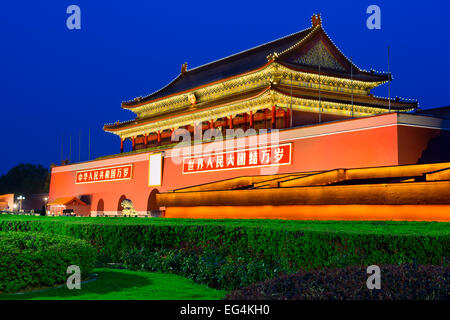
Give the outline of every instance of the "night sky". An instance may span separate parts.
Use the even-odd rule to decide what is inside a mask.
[[[446,1],[204,1],[80,1],[55,1],[3,1],[0,10],[0,99],[2,122],[1,129],[2,155],[0,159],[0,175],[22,161],[49,166],[52,162],[59,163],[61,158],[61,140],[64,140],[64,159],[69,157],[69,136],[73,137],[71,159],[78,162],[78,139],[81,131],[81,161],[88,159],[88,130],[91,129],[91,158],[119,152],[119,138],[102,130],[103,124],[134,118],[133,113],[120,107],[122,101],[149,94],[165,85],[179,74],[182,63],[187,62],[189,69],[307,28],[311,25],[310,17],[314,13],[321,13],[324,28],[339,48],[361,68],[387,71],[387,47],[391,46],[392,96],[418,99],[421,109],[450,105],[448,77],[450,70],[449,14],[450,4]],[[81,8],[81,30],[69,30],[66,26],[66,8],[73,3]],[[366,27],[367,7],[376,3],[381,9],[381,30],[370,30]],[[387,96],[387,84],[373,91],[376,95]]]

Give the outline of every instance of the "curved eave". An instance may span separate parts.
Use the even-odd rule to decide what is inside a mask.
[[[389,100],[386,98],[371,96],[360,96],[354,95],[354,104],[369,107],[384,109],[388,109]],[[397,111],[409,111],[415,109],[419,106],[417,101],[407,101],[391,99],[391,109]],[[317,95],[318,90],[313,90],[301,88],[302,89],[296,88],[292,95],[293,97],[298,98],[309,99],[313,99],[317,100],[318,94]],[[351,94],[346,94],[339,99],[339,96],[333,97],[328,97],[325,95],[329,94],[333,95],[333,92],[324,91],[322,97],[322,101],[337,103],[343,103],[350,104]],[[289,88],[285,86],[275,86],[273,90],[285,96],[290,96]],[[303,92],[299,95],[298,91]]]
[[[194,107],[188,108],[176,114],[169,114],[159,117],[140,120],[134,120],[124,123],[108,125],[104,125],[104,131],[115,133],[133,128],[163,121],[173,118],[181,117],[198,112],[209,111],[207,110],[218,108],[229,105],[256,99],[267,93],[268,91],[272,91],[282,95],[285,97],[290,97],[290,95],[276,86],[269,86],[254,92],[250,95],[243,97],[240,95],[236,97],[232,100],[228,100],[218,104],[213,102],[212,103],[208,103],[203,106],[200,104]],[[376,97],[367,97],[368,101],[355,101],[355,106],[360,106],[384,110],[388,110],[388,100]],[[391,110],[403,112],[412,110],[417,108],[417,102],[407,102],[391,100]],[[323,97],[322,102],[335,103],[350,105],[349,101],[345,99],[341,99],[327,98]],[[312,100],[317,100],[316,96],[309,94],[292,94],[292,97],[301,99]]]
[[[270,65],[275,62],[272,60],[259,67],[252,70],[247,71],[247,72],[231,76],[227,78],[220,79],[212,82],[206,83],[205,84],[178,92],[151,100],[147,100],[139,102],[129,102],[134,104],[125,106],[122,102],[122,107],[126,109],[132,109],[162,100],[168,99],[176,96],[186,94],[193,91],[201,89],[205,87],[217,84],[223,82],[231,80],[261,71]],[[180,74],[176,79],[171,82],[174,83],[184,75]],[[164,90],[167,86],[160,90],[160,91]]]
[[[389,74],[378,74],[362,71],[358,73],[353,74],[353,78],[350,74],[345,73],[341,73],[341,72],[328,69],[321,69],[321,75],[323,75],[338,78],[344,78],[350,80],[352,79],[356,81],[379,83],[384,83],[389,81]],[[308,73],[318,74],[318,69],[309,66],[297,65],[281,61],[276,61],[281,65],[293,71]]]
[[[128,129],[135,127],[168,119],[175,116],[173,114],[168,114],[164,117],[152,118],[145,120],[140,121],[136,120],[132,120],[127,122],[116,124],[108,125],[104,125],[103,130],[109,132],[116,132],[121,130]],[[210,109],[219,107],[224,106],[229,104],[241,102],[254,99],[262,95],[272,88],[269,86],[259,90],[254,94],[250,96],[243,98],[237,98],[234,100],[230,100],[226,102],[219,104],[213,104],[205,108],[201,108],[201,104],[197,105],[195,109],[177,114],[176,116],[180,116],[195,113],[199,111],[204,111]]]
[[[129,103],[134,105],[126,105],[122,102],[122,108],[130,110],[152,103],[178,96],[207,87],[242,77],[261,71],[273,64],[276,63],[292,71],[297,72],[311,73],[315,74],[319,72],[310,67],[290,64],[282,61],[275,60],[271,60],[259,67],[240,74],[221,79],[182,91],[178,92],[152,100],[145,101],[141,100],[140,102],[133,101]],[[388,75],[383,76],[381,74],[379,78],[374,78],[370,79],[366,77],[362,78],[355,74],[353,80],[357,81],[383,83],[388,80]],[[330,76],[330,77],[350,79],[352,77],[344,73],[334,72],[331,70],[325,70],[320,74]],[[184,75],[181,74],[170,83],[174,83]],[[370,74],[367,76],[375,76]]]
[[[148,96],[143,98],[141,97],[135,98],[134,100],[130,101],[122,101],[121,106],[122,108],[126,109],[130,109],[144,105],[150,102],[152,102],[152,100],[146,100],[151,96],[156,95],[170,87],[180,80],[184,73],[180,73],[180,74],[165,86],[158,90],[158,91],[154,92]],[[159,99],[155,99],[154,101],[161,100]],[[165,98],[170,97],[168,96],[166,97],[162,97]]]

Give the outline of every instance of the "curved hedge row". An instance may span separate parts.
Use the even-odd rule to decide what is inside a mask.
[[[69,275],[66,272],[68,266],[73,265],[79,266],[83,278],[94,267],[96,256],[96,250],[88,242],[81,240],[65,236],[53,234],[45,234],[33,232],[0,232],[0,293],[4,293],[15,292],[27,288],[36,288],[46,286],[51,286],[64,283]]]

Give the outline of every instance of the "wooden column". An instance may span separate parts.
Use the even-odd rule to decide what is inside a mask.
[[[289,120],[288,113],[289,115],[288,109],[286,110],[283,109],[283,114],[284,124],[284,128],[288,128],[289,124]]]
[[[135,137],[132,137],[132,151],[136,150],[135,149]]]
[[[287,108],[286,113],[287,128],[291,128],[292,127],[291,124],[291,112],[290,108]]]
[[[197,137],[202,135],[202,129],[203,123],[201,122],[199,123],[193,123],[193,131],[192,138],[194,142]]]
[[[267,129],[266,113],[266,109],[263,109],[263,115],[264,129]]]
[[[249,124],[250,128],[254,128],[254,120],[253,113],[254,112],[250,111],[249,120]]]
[[[192,141],[193,139],[194,134],[192,132],[192,136],[189,129],[189,125],[185,125],[187,126],[183,127],[187,130],[190,135]]]
[[[149,147],[148,146],[148,134],[145,134],[144,136],[144,140],[145,148]]]
[[[248,114],[246,113],[244,113],[244,121],[243,130],[246,131],[248,127]]]
[[[124,141],[121,137],[120,148],[120,153],[123,153],[124,149]]]
[[[229,129],[233,129],[233,119],[232,115],[230,115],[228,121]]]
[[[271,128],[274,129],[276,128],[276,107],[274,106],[272,106],[271,113]]]
[[[159,130],[157,133],[157,146],[161,146],[161,133]]]
[[[209,125],[209,129],[214,129],[214,120],[210,120]]]

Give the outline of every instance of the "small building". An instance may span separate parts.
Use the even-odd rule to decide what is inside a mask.
[[[90,213],[89,208],[87,204],[76,197],[61,197],[63,198],[58,198],[48,203],[48,207],[51,208],[49,215],[74,215],[76,214],[84,216],[88,216]]]
[[[14,194],[3,194],[5,195],[0,195],[0,211],[13,211],[14,209]]]

